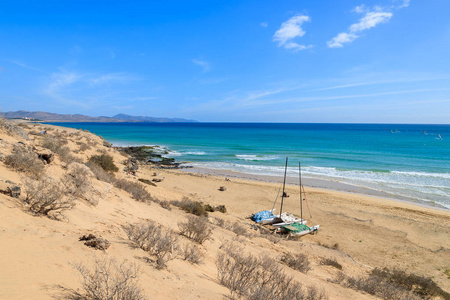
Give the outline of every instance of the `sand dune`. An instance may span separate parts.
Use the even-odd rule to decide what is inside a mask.
[[[450,291],[449,277],[444,272],[450,268],[450,212],[374,197],[310,188],[306,189],[312,219],[307,211],[303,212],[311,225],[321,224],[319,234],[305,236],[298,240],[272,239],[258,233],[247,216],[254,212],[271,207],[278,191],[279,184],[233,178],[230,182],[221,177],[209,176],[177,170],[157,170],[164,179],[156,186],[144,185],[154,199],[170,201],[186,198],[214,205],[226,205],[227,213],[214,212],[209,214],[213,237],[198,247],[204,256],[202,264],[191,264],[175,253],[165,269],[160,270],[155,267],[154,257],[141,249],[135,247],[126,235],[123,226],[151,219],[178,234],[178,223],[186,220],[188,214],[173,205],[171,211],[154,202],[146,203],[135,201],[130,194],[106,182],[91,178],[92,192],[99,204],[93,206],[83,199],[77,199],[75,208],[66,211],[57,219],[32,214],[24,204],[25,193],[23,185],[26,175],[0,162],[0,181],[11,181],[22,186],[22,194],[18,199],[0,193],[0,299],[48,299],[61,296],[61,287],[82,291],[82,279],[74,266],[78,263],[90,266],[96,257],[109,257],[135,264],[139,267],[139,285],[147,297],[153,299],[220,299],[229,296],[229,289],[220,284],[217,276],[216,257],[226,241],[237,243],[248,253],[258,256],[265,255],[279,262],[282,255],[289,252],[306,254],[313,268],[306,274],[284,266],[284,270],[305,286],[314,286],[325,291],[329,299],[377,299],[371,295],[353,290],[332,282],[340,271],[331,266],[321,264],[322,259],[331,257],[342,265],[342,272],[349,276],[363,276],[376,267],[399,268],[415,274],[432,278],[443,290]],[[153,167],[141,165],[135,176],[125,174],[122,162],[127,158],[116,150],[103,145],[102,139],[87,132],[53,126],[28,124],[23,126],[30,139],[8,134],[5,130],[0,131],[0,152],[5,158],[19,141],[28,146],[41,144],[44,136],[36,134],[45,128],[50,135],[56,134],[66,138],[72,155],[84,163],[93,155],[103,153],[111,155],[119,169],[115,176],[134,182],[139,178],[152,179]],[[88,247],[78,238],[90,233],[108,240],[112,244],[105,252]],[[54,178],[59,178],[67,172],[67,165],[58,154],[55,160],[45,167],[45,173]],[[298,187],[288,186],[287,191],[291,196],[285,202],[286,210],[299,214]],[[243,236],[216,225],[215,218],[240,223],[247,233]],[[194,244],[188,239],[179,235],[179,244]],[[80,151],[81,143],[92,145],[88,149]],[[330,249],[322,245],[336,245],[338,249]],[[218,189],[222,184],[228,188],[223,192]]]

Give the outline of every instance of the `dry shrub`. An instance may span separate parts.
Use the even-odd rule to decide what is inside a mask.
[[[63,162],[69,164],[77,160],[74,156],[71,155],[71,151],[69,147],[66,146],[68,143],[67,139],[62,136],[64,135],[56,135],[54,136],[50,135],[46,135],[42,141],[42,147],[46,148],[57,154]]]
[[[136,182],[131,182],[127,180],[123,179],[119,179],[114,182],[114,186],[118,188],[126,191],[131,194],[134,199],[140,202],[149,202],[154,200],[150,194],[150,193],[146,191],[144,187],[140,184]]]
[[[227,211],[226,207],[224,206],[226,205],[219,205],[215,207],[214,210],[217,211],[221,212],[222,213],[226,213]]]
[[[38,157],[38,155],[27,148],[19,145],[15,145],[13,150],[13,154],[5,157],[4,163],[18,171],[27,173],[31,177],[36,179],[42,176],[44,172],[44,164]]]
[[[220,282],[230,290],[231,298],[242,296],[248,299],[309,299],[313,300],[318,299],[328,299],[323,291],[319,291],[314,287],[310,287],[306,289],[299,283],[294,281],[292,277],[287,275],[279,264],[277,264],[274,260],[267,257],[263,257],[259,259],[251,255],[247,255],[243,253],[242,248],[229,245],[218,256],[216,260],[216,265],[218,269],[218,278]]]
[[[93,264],[93,268],[89,268],[81,264],[74,265],[81,275],[83,280],[82,293],[74,290],[68,290],[63,297],[64,299],[79,300],[142,300],[146,299],[142,291],[137,285],[138,277],[138,269],[135,265],[124,262],[119,264],[114,260],[106,257],[102,259],[95,258]]]
[[[246,227],[239,222],[237,221],[231,225],[229,229],[234,232],[234,233],[238,235],[243,236],[249,237],[250,235]]]
[[[92,162],[87,162],[86,165],[92,171],[94,175],[98,180],[103,181],[109,183],[114,183],[115,179],[116,180],[113,174],[107,172],[102,168],[98,165]]]
[[[117,172],[119,169],[114,163],[112,156],[106,154],[103,154],[99,155],[95,155],[90,157],[89,161],[98,165],[104,170],[107,172]]]
[[[162,200],[164,201],[159,201],[160,206],[170,211],[172,209],[171,206],[170,202],[166,200]]]
[[[150,221],[146,222],[147,223],[133,224],[123,227],[129,239],[135,243],[140,248],[152,255],[156,256],[156,266],[159,270],[165,268],[167,261],[173,259],[173,252],[178,249],[178,238],[176,234],[160,225]]]
[[[185,197],[184,197],[182,201],[172,201],[171,204],[178,207],[187,212],[198,216],[208,216],[208,214],[203,203],[198,201],[193,201]]]
[[[450,294],[441,289],[432,279],[413,274],[409,274],[404,271],[394,269],[393,271],[386,268],[381,269],[376,268],[366,277],[362,277],[356,278],[347,276],[341,272],[334,281],[346,287],[365,292],[383,299],[396,299],[400,300],[407,299],[433,299],[437,297],[444,299],[450,299]]]
[[[68,143],[67,140],[61,137],[56,137],[51,135],[47,135],[42,139],[41,146],[50,150],[55,153],[58,153],[62,147]]]
[[[0,118],[0,128],[4,130],[8,135],[13,136],[19,137],[24,139],[28,139],[28,135],[24,129],[10,121],[7,120],[3,118]]]
[[[74,162],[68,166],[68,172],[62,176],[62,182],[66,188],[67,192],[76,197],[81,198],[87,200],[90,204],[94,205],[98,205],[98,200],[94,198],[94,193],[92,187],[91,179],[94,175],[87,166]]]
[[[182,253],[183,259],[189,262],[194,264],[198,264],[202,262],[203,256],[203,255],[196,245],[188,244],[186,244],[184,249]]]
[[[318,241],[318,245],[328,249],[337,250],[339,250],[339,245],[340,244],[336,243],[332,245],[323,244],[319,242]]]
[[[156,187],[157,185],[151,181],[147,179],[141,178],[139,178],[138,181],[142,182],[149,185],[154,186]]]
[[[326,258],[321,260],[320,264],[325,265],[333,266],[334,267],[340,270],[342,270],[342,265],[339,263],[334,259],[328,258]]]
[[[311,268],[310,263],[308,258],[305,254],[299,253],[295,255],[293,255],[290,253],[286,253],[286,254],[282,256],[281,261],[291,268],[299,271],[306,274]]]
[[[82,153],[83,152],[90,149],[90,145],[89,147],[86,143],[81,142],[77,142],[78,145],[79,143],[79,149]]]
[[[60,182],[48,177],[37,180],[29,179],[24,181],[26,196],[25,202],[33,213],[49,216],[49,213],[56,214],[61,214],[62,211],[70,209],[74,207],[75,203],[72,197],[68,196],[68,197],[65,196],[66,192],[63,186]]]
[[[187,237],[200,244],[211,238],[212,231],[208,222],[206,218],[204,217],[188,216],[188,220],[186,222],[178,224],[181,234]]]

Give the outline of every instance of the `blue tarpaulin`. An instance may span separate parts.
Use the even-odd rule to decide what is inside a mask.
[[[258,223],[262,221],[263,220],[267,219],[272,218],[274,217],[274,213],[273,215],[272,211],[265,210],[254,214],[253,219],[252,217],[253,221],[254,221]]]

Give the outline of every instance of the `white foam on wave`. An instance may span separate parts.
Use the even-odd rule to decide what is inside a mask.
[[[203,151],[187,151],[189,152],[185,152],[182,154],[191,155],[195,155],[200,156],[207,155],[207,153]]]
[[[168,151],[168,154],[164,155],[167,157],[178,157],[187,155],[198,156],[202,156],[207,155],[207,153],[203,151],[192,151],[180,152],[172,150]]]
[[[310,178],[335,181],[360,187],[384,192],[421,201],[438,203],[450,209],[450,182],[448,181],[449,173],[404,172],[396,171],[386,172],[382,172],[359,170],[342,170],[330,167],[323,167],[307,166],[302,168],[302,174]],[[235,163],[219,162],[208,162],[204,163],[195,163],[192,165],[204,168],[220,170],[229,170],[242,173],[257,175],[280,176],[284,171],[284,167],[280,166],[254,165],[248,165]],[[298,169],[294,167],[289,167],[287,172],[288,176],[293,177],[298,176]]]
[[[236,154],[235,157],[238,159],[248,161],[266,161],[278,159],[278,156],[272,156],[254,155],[246,155],[242,154],[240,155]]]

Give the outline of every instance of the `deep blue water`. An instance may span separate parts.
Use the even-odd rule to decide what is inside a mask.
[[[423,201],[432,201],[450,208],[450,125],[346,124],[294,124],[254,123],[57,123],[56,125],[86,129],[117,145],[162,145],[170,151],[168,155],[183,161],[188,161],[197,166],[215,169],[223,169],[252,174],[272,175],[279,176],[283,171],[285,156],[290,157],[289,171],[295,177],[299,159],[302,164],[302,172],[306,177],[338,181]]]

